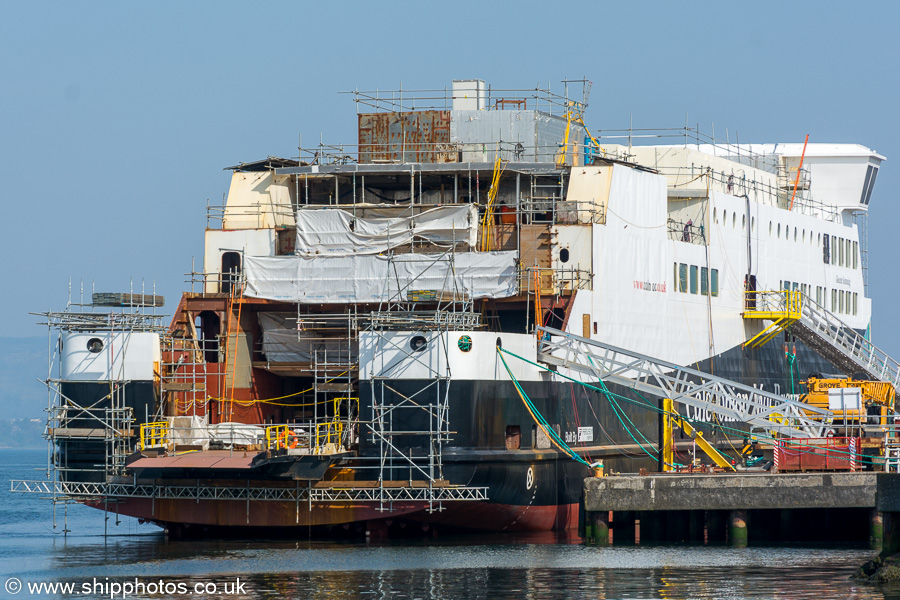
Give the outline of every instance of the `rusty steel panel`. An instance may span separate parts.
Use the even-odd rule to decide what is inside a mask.
[[[399,162],[406,163],[447,163],[459,161],[459,153],[456,145],[450,143],[450,111],[429,110],[431,111],[376,113],[359,114],[358,134],[359,138],[359,163]]]

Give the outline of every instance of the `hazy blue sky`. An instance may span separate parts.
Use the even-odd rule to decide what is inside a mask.
[[[891,353],[900,356],[896,271],[900,148],[897,123],[900,4],[889,2],[467,2],[169,3],[29,2],[0,0],[0,163],[3,215],[0,224],[5,258],[0,299],[0,336],[42,335],[28,312],[65,306],[68,279],[95,281],[100,291],[127,289],[129,279],[155,281],[173,311],[194,255],[201,261],[206,199],[219,204],[229,181],[222,167],[271,155],[295,156],[298,136],[355,144],[355,105],[339,91],[380,87],[444,87],[454,78],[483,78],[496,87],[522,87],[584,76],[594,81],[586,123],[596,129],[627,126],[632,115],[636,127],[682,126],[685,118],[753,142],[794,141],[862,143],[887,156],[871,200],[870,294],[874,299],[874,339]]]

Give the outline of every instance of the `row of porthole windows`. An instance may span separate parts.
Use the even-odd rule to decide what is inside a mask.
[[[788,225],[784,225],[783,234],[783,239],[790,241],[793,235],[793,241],[807,244],[807,240],[812,245],[821,243],[821,233],[815,238],[812,231],[808,232],[804,229],[797,227],[792,227]],[[780,239],[782,238],[782,223],[774,224],[771,220],[769,223],[769,235],[774,235]]]
[[[841,314],[858,315],[858,294],[850,291],[831,289],[831,312]],[[784,281],[780,283],[780,289],[788,291],[799,291],[804,295],[812,291],[812,286],[796,282]],[[828,294],[828,289],[821,286],[816,286],[816,302],[822,306],[826,306]]]
[[[820,233],[814,236],[812,231],[807,232],[805,228],[793,227],[769,221],[769,236],[774,235],[780,239],[790,240],[792,236],[794,242],[822,245],[822,234]],[[858,261],[857,256],[857,243],[853,242],[852,260],[853,268],[857,268]],[[731,224],[733,228],[737,228],[737,211],[731,211]],[[729,218],[728,210],[722,210],[722,222],[727,226]],[[741,230],[746,229],[746,215],[741,214]],[[713,212],[713,219],[715,223],[719,224],[718,211],[714,207]],[[751,231],[755,233],[756,229],[755,218],[751,217]],[[847,244],[847,256],[851,256],[849,248],[850,241],[841,239]],[[850,267],[850,261],[848,257],[846,266]],[[832,264],[838,264],[836,260],[832,258]]]
[[[719,289],[718,270],[681,263],[674,263],[674,283],[673,290],[677,292],[706,295],[716,297],[719,293]]]
[[[731,211],[731,224],[732,228],[737,228],[737,211]],[[723,210],[722,215],[722,224],[727,226],[729,222],[729,213],[727,210]],[[718,216],[718,212],[715,207],[713,210],[713,220],[716,224],[720,223]],[[746,228],[746,215],[742,214],[741,217],[741,221],[740,225],[742,230]],[[754,233],[756,229],[755,218],[751,218],[751,229]]]

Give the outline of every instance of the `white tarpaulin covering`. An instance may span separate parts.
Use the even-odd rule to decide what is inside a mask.
[[[209,434],[207,430],[207,416],[189,416],[166,417],[169,427],[169,432],[168,437],[176,446],[185,445],[201,446],[203,450],[207,450],[209,442]]]
[[[339,361],[355,362],[358,344],[354,341],[349,349],[347,338],[329,338],[306,331],[298,331],[296,315],[273,313],[259,313],[259,322],[263,333],[262,350],[267,360],[273,362],[311,362],[316,353],[334,362]]]
[[[475,252],[432,254],[404,254],[391,257],[376,255],[360,255],[341,257],[311,257],[295,256],[273,257],[245,257],[244,269],[247,285],[245,296],[302,303],[345,303],[405,300],[408,290],[431,290],[463,294],[471,298],[501,298],[515,295],[517,279],[516,261],[517,251],[502,252]]]
[[[211,425],[207,428],[210,440],[223,442],[225,449],[229,448],[236,444],[243,445],[251,445],[261,443],[265,437],[265,429],[257,426],[239,423],[228,422]]]
[[[295,254],[303,256],[342,256],[380,253],[392,248],[406,244],[417,238],[433,243],[451,245],[455,242],[467,242],[470,248],[475,247],[477,239],[478,210],[472,205],[455,205],[433,208],[413,216],[397,217],[355,217],[350,213],[341,209],[297,210],[297,234]]]

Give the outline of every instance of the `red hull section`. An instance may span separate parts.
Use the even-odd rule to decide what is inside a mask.
[[[319,504],[310,509],[307,503],[270,501],[260,502],[210,500],[126,498],[120,500],[116,509],[119,514],[157,523],[163,526],[170,525],[231,528],[281,529],[299,527],[337,526],[358,523],[404,519],[437,526],[480,531],[505,532],[565,531],[577,528],[579,507],[575,504],[552,506],[526,506],[497,504],[486,502],[469,502],[445,504],[445,510],[438,513],[427,513],[427,503],[417,502],[394,503],[392,512],[381,511],[379,504],[353,503]],[[104,503],[88,503],[92,508],[104,509]]]

